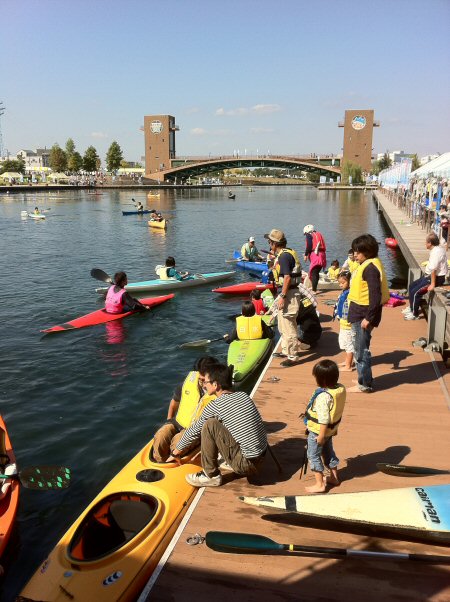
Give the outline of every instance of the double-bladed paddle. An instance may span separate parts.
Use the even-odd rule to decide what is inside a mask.
[[[213,342],[224,340],[224,339],[223,335],[222,337],[213,339],[202,339],[194,341],[189,342],[179,345],[179,348],[183,348],[200,347],[205,346]]]
[[[378,470],[386,474],[397,476],[416,476],[423,475],[421,476],[433,475],[450,474],[450,471],[446,470],[437,469],[417,466],[410,466],[398,464],[380,463],[376,464]]]
[[[61,466],[36,466],[25,468],[17,473],[9,475],[4,474],[0,475],[0,480],[8,480],[6,479],[18,480],[24,488],[35,490],[58,490],[67,488],[70,484],[71,478],[71,472],[69,468]]]
[[[250,553],[265,554],[272,553],[284,555],[301,555],[340,558],[368,558],[390,560],[398,560],[417,561],[435,564],[450,564],[450,556],[385,552],[328,547],[306,546],[291,544],[280,544],[267,537],[259,535],[233,532],[208,531],[205,538],[207,546],[215,551],[233,553]]]
[[[102,270],[97,268],[93,268],[90,273],[91,277],[92,277],[100,281],[111,284],[115,284],[114,283],[112,279],[107,273]]]

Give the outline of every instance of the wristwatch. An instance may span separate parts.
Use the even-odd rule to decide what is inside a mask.
[[[279,296],[280,297],[284,299],[286,296],[284,293],[280,293]]]

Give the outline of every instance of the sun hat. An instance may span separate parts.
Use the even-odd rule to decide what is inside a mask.
[[[276,243],[284,243],[286,242],[286,238],[284,232],[280,230],[276,229],[272,229],[270,232],[264,235],[265,236],[263,237]]]
[[[255,238],[253,237],[249,237],[249,242],[255,242]]]
[[[311,233],[315,230],[314,225],[310,224],[304,227],[303,232],[304,234]]]

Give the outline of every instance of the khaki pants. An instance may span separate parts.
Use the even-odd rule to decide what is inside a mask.
[[[283,310],[278,312],[277,316],[278,320],[278,327],[281,338],[281,347],[282,353],[286,355],[291,359],[295,359],[300,354],[300,350],[297,331],[297,325],[296,318],[299,311],[300,303],[300,292],[297,288],[287,290]]]
[[[240,446],[234,439],[228,430],[220,421],[215,418],[210,418],[204,423],[201,434],[201,452],[202,466],[205,473],[209,478],[220,474],[218,466],[218,454],[220,453],[222,457],[231,467],[236,474],[243,475],[248,475],[256,473],[263,458],[264,454],[257,458],[252,459],[248,459],[243,456]]]

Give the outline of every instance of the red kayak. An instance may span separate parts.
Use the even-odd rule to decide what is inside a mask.
[[[213,289],[212,292],[226,294],[230,294],[243,295],[248,294],[252,291],[256,289],[261,291],[269,289],[275,292],[276,288],[273,283],[249,282],[245,282],[239,284]]]
[[[117,314],[107,313],[104,308],[70,321],[61,325],[57,325],[49,329],[41,330],[41,332],[46,333],[60,332],[75,329],[106,323],[123,318],[139,312],[133,311]],[[142,299],[140,299],[140,303],[153,307],[159,305],[173,298],[175,294],[170,294],[162,296]]]
[[[18,506],[19,496],[19,480],[8,480],[0,479],[0,490],[9,481],[10,485],[5,495],[0,494],[0,558],[1,558],[10,537],[13,528]],[[4,475],[4,465],[15,463],[15,458],[10,440],[3,419],[0,414],[0,429],[4,431],[5,435],[5,446],[7,458],[0,455],[0,473]]]

